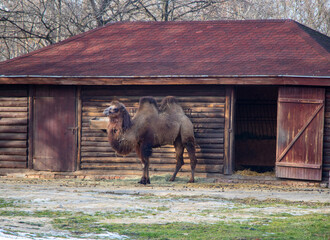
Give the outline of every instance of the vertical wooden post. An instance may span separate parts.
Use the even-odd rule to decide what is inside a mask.
[[[30,85],[28,91],[28,163],[27,165],[28,169],[33,169],[33,129],[34,123],[33,125],[34,113],[34,86],[32,85]]]
[[[235,114],[235,100],[236,102],[235,94],[235,90],[233,86],[227,86],[226,89],[225,113],[225,122],[224,143],[224,174],[232,174],[233,172],[234,158],[234,147],[235,133],[234,128],[235,124],[234,120]]]
[[[77,98],[77,157],[76,166],[76,170],[80,170],[81,154],[81,141],[82,123],[82,109],[81,90],[81,86],[78,86],[77,89],[76,100]]]

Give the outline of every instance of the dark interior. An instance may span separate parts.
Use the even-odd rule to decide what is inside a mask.
[[[260,173],[274,170],[276,157],[276,131],[277,109],[277,102],[278,88],[273,86],[239,86],[236,90],[236,104],[235,153],[235,170],[240,170],[249,169]]]

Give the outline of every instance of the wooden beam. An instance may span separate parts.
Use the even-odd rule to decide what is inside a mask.
[[[316,77],[282,76],[207,76],[172,76],[163,76],[145,77],[141,76],[123,77],[100,77],[96,76],[86,77],[73,77],[35,76],[37,77],[29,76],[14,76],[12,77],[0,77],[0,84],[40,84],[63,85],[202,85],[259,85],[288,85],[321,86],[330,86],[329,77],[320,78]]]
[[[27,126],[0,126],[0,133],[26,133],[27,131]]]
[[[233,172],[234,156],[234,141],[235,135],[234,126],[235,100],[235,91],[234,87],[231,86],[226,88],[226,96],[225,113],[225,117],[224,148],[224,174],[232,174]]]
[[[34,117],[34,100],[35,90],[34,86],[31,85],[29,88],[28,93],[28,120],[29,118],[28,125],[28,162],[27,166],[29,169],[33,169],[33,129],[34,123],[33,125]]]
[[[105,117],[101,117],[103,118],[94,118],[89,121],[90,127],[90,129],[95,129],[106,130],[108,126],[109,122],[109,118]]]
[[[297,163],[281,162],[280,162],[276,164],[276,166],[285,167],[290,167],[301,168],[305,168],[320,169],[321,167],[321,165],[319,164],[313,164]]]
[[[0,168],[26,168],[26,161],[22,162],[14,161],[1,161],[0,164]]]
[[[76,109],[77,117],[77,153],[76,166],[76,170],[80,170],[81,158],[81,152],[82,126],[82,107],[81,92],[81,88],[79,85],[77,88],[77,111]]]
[[[308,104],[308,103],[311,104],[323,104],[324,102],[323,100],[311,99],[302,99],[286,98],[280,98],[279,97],[278,102],[293,103]]]

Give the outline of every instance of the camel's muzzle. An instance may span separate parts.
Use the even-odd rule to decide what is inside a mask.
[[[104,115],[109,116],[111,114],[116,113],[120,110],[118,108],[111,106],[107,108],[103,111],[103,113]]]

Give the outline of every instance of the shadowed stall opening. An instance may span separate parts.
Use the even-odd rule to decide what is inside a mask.
[[[274,171],[276,156],[276,131],[277,109],[277,101],[278,89],[277,87],[259,86],[242,86],[237,87],[236,112],[236,132],[235,137],[236,141],[235,146],[235,170],[241,170],[248,169],[259,172]]]
[[[325,109],[324,128],[324,136],[323,155],[323,169],[322,167],[323,173],[323,179],[330,179],[330,87],[328,88],[326,88],[325,99]]]

